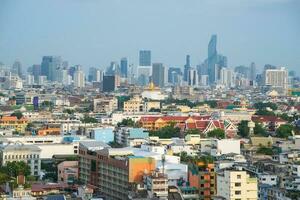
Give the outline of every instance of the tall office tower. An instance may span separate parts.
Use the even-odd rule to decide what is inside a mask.
[[[283,95],[286,95],[288,91],[288,71],[283,67],[282,67],[278,69],[268,69],[264,71],[264,74],[265,86],[271,89],[273,89],[277,91],[279,93]]]
[[[157,86],[162,87],[160,88],[164,87],[165,79],[165,68],[162,63],[153,63],[152,68],[152,77],[153,83]]]
[[[125,57],[121,59],[120,64],[121,77],[123,78],[127,78],[128,74],[128,64],[127,57],[126,59]]]
[[[86,87],[85,86],[85,75],[83,71],[81,70],[77,70],[76,72],[75,70],[74,77],[74,86],[80,88]]]
[[[220,72],[220,84],[224,85],[225,87],[230,88],[235,86],[235,75],[232,69],[229,69],[225,67],[223,67]]]
[[[93,67],[90,67],[89,70],[88,81],[91,82],[96,81],[96,80],[97,76],[96,78],[97,74],[97,68]]]
[[[191,67],[188,71],[188,75],[187,80],[189,86],[197,87],[199,82],[197,70],[192,68]]]
[[[149,84],[150,78],[152,75],[152,67],[150,66],[138,66],[137,71],[138,83],[140,86],[144,86]]]
[[[66,69],[61,69],[59,75],[59,82],[66,86],[71,84],[71,77],[68,73],[68,70]]]
[[[186,64],[184,66],[184,72],[183,79],[184,81],[188,81],[188,71],[191,67],[190,62],[190,55],[186,55]]]
[[[11,70],[14,75],[18,75],[21,79],[22,75],[22,66],[20,61],[15,61],[13,64],[12,69]]]
[[[250,66],[250,80],[254,82],[256,78],[256,66],[254,62],[252,62]]]
[[[102,70],[97,69],[96,74],[96,82],[100,82],[103,81],[103,77],[104,73]]]
[[[151,51],[149,50],[140,50],[139,53],[139,66],[151,66],[152,62],[151,64]]]
[[[209,82],[212,83],[210,84],[215,83],[216,79],[216,68],[218,56],[217,51],[217,35],[212,35],[211,39],[208,45],[208,68]]]
[[[118,63],[113,61],[114,62],[111,62],[109,67],[107,69],[105,74],[108,75],[114,76],[115,75],[120,75],[120,67]]]
[[[251,72],[250,68],[242,65],[240,66],[235,67],[234,71],[239,74],[237,75],[240,77],[241,77],[245,78],[250,79],[251,73]]]
[[[47,76],[47,79],[51,81],[57,81],[57,72],[61,67],[61,62],[62,64],[61,57],[55,56],[45,56],[42,58],[41,69],[41,75],[43,76]]]
[[[176,67],[170,67],[168,70],[168,82],[172,84],[177,84],[179,83],[179,79],[181,78],[179,78],[181,75],[181,69]]]
[[[239,200],[254,199],[258,199],[258,187],[257,179],[253,177],[253,178],[245,171],[235,170],[231,169],[227,169],[222,172],[218,173],[217,178],[217,196],[223,197],[227,200],[234,200],[241,199]]]
[[[116,88],[116,77],[114,76],[109,75],[105,75],[103,76],[103,80],[102,91],[105,92],[113,92]]]
[[[35,83],[38,83],[38,79],[41,74],[41,65],[38,65],[36,64],[32,66],[32,74],[34,77]]]

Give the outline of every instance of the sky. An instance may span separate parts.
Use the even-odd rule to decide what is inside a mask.
[[[138,65],[138,52],[142,49],[148,49],[152,51],[152,62],[161,62],[168,66],[184,66],[186,54],[191,54],[191,63],[194,67],[205,60],[207,56],[207,46],[212,34],[217,34],[218,38],[217,48],[219,53],[228,57],[228,63],[231,68],[240,65],[249,65],[252,61],[256,63],[257,67],[261,68],[266,64],[272,64],[278,66],[284,66],[291,70],[296,70],[300,76],[300,0],[294,0],[25,0],[0,0],[0,61],[10,66],[16,60],[20,60],[25,69],[33,64],[40,64],[43,55],[57,55],[68,61],[70,65],[81,64],[84,68],[95,67],[106,68],[113,61],[119,61],[123,57],[128,57],[129,63]]]

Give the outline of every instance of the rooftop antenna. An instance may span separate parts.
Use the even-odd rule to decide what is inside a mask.
[[[165,154],[163,154],[162,157],[162,168],[163,166],[162,172],[164,176],[165,166]]]

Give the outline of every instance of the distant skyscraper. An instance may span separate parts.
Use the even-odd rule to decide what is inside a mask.
[[[256,77],[256,66],[254,62],[252,62],[250,66],[250,77],[251,81],[255,81]]]
[[[280,93],[284,95],[286,95],[288,90],[288,72],[284,67],[277,69],[268,69],[264,71],[264,74],[265,86],[275,90]]]
[[[210,83],[214,83],[216,80],[216,68],[218,55],[217,52],[217,35],[212,35],[211,39],[208,46],[208,69],[209,81]]]
[[[86,87],[85,86],[85,75],[83,71],[81,70],[77,70],[76,72],[75,70],[74,77],[74,86],[80,88]]]
[[[151,66],[151,51],[149,50],[141,50],[139,53],[139,66]]]
[[[138,66],[137,71],[138,69],[138,83],[140,86],[144,86],[149,84],[149,79],[152,75],[152,67],[150,66]]]
[[[228,88],[236,86],[235,85],[235,75],[233,70],[231,69],[229,69],[225,67],[223,67],[222,69],[221,67],[220,76],[220,84],[221,84],[226,87]]]
[[[20,61],[15,61],[12,67],[12,72],[14,75],[18,75],[21,79],[22,75],[22,66]]]
[[[152,68],[152,78],[153,82],[156,86],[163,87],[164,87],[165,79],[165,68],[162,63],[153,63]]]
[[[120,75],[120,67],[118,63],[113,61],[107,69],[105,74],[108,75],[114,76],[115,75]]]
[[[97,77],[97,68],[93,67],[90,67],[89,70],[88,81],[91,82],[96,81]]]
[[[44,56],[42,60],[41,67],[41,75],[46,76],[47,76],[47,79],[51,81],[57,81],[57,72],[61,67],[62,61],[60,57],[54,56]]]
[[[199,82],[198,75],[198,73],[196,69],[190,68],[188,71],[188,78],[187,76],[188,85],[191,86],[197,87]]]
[[[116,87],[116,83],[115,83],[116,81],[115,76],[108,75],[104,75],[103,78],[103,82],[102,91],[105,92],[112,92],[114,91]]]
[[[183,79],[184,81],[188,81],[188,71],[191,67],[190,62],[190,55],[187,55],[186,58],[186,64],[184,66],[184,72]]]
[[[168,82],[172,84],[177,84],[179,81],[179,77],[181,74],[181,69],[179,68],[174,67],[170,67],[168,70]]]
[[[122,58],[120,62],[121,77],[126,78],[127,78],[128,74],[128,63],[127,58]]]
[[[35,83],[38,83],[38,79],[41,74],[41,65],[33,65],[32,68],[32,74],[34,77]]]

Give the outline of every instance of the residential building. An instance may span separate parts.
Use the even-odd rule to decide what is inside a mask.
[[[119,144],[123,145],[124,147],[129,146],[138,146],[145,142],[149,137],[149,132],[144,129],[140,128],[133,128],[123,127],[116,131],[115,136],[115,141]]]
[[[86,87],[85,86],[85,75],[83,71],[81,70],[77,70],[76,72],[75,70],[74,77],[74,86],[80,88]]]
[[[9,144],[1,147],[0,151],[0,155],[1,165],[5,166],[8,162],[19,161],[23,161],[29,165],[31,173],[31,175],[35,176],[39,176],[41,173],[41,156],[40,158],[41,149],[38,147],[34,145],[25,145],[21,143],[12,143],[14,144]]]
[[[116,97],[112,96],[103,96],[99,98],[95,98],[93,101],[93,110],[94,112],[103,113],[111,113],[116,110],[117,110],[118,106],[118,101]]]
[[[78,180],[78,161],[63,161],[57,165],[57,168],[58,182],[62,182],[67,184],[71,184],[76,183],[74,182]]]
[[[288,72],[283,66],[282,68],[276,69],[268,69],[264,71],[264,74],[265,86],[270,88],[272,90],[276,90],[279,94],[284,95],[286,95],[288,91]]]
[[[161,199],[168,199],[168,179],[166,174],[155,171],[150,174],[144,176],[144,182],[146,189],[148,193],[148,198],[153,198],[155,197]]]
[[[28,123],[28,121],[27,119],[23,117],[19,119],[15,116],[2,116],[2,118],[0,120],[0,128],[5,129],[13,129],[18,132],[23,133],[24,133]]]
[[[125,102],[124,101],[123,110],[124,112],[133,113],[138,112],[142,112],[143,110],[143,103],[142,98],[138,96],[135,96],[133,97],[129,100]]]
[[[217,174],[217,195],[227,199],[225,200],[238,200],[236,199],[245,200],[254,200],[258,199],[258,191],[257,178],[252,178],[246,171],[231,169],[233,170],[227,169]]]

